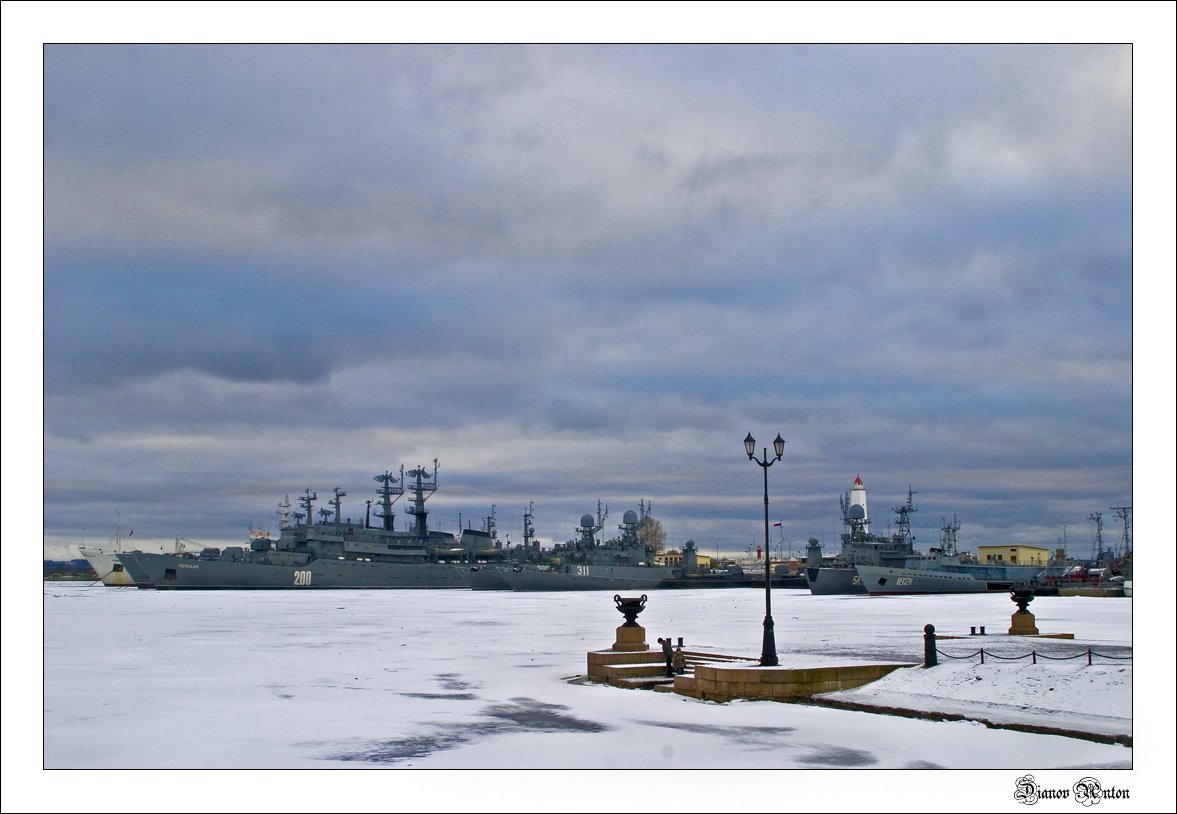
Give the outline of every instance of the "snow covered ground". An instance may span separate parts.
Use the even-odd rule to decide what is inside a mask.
[[[1133,746],[1004,729],[970,721],[938,721],[766,701],[706,702],[669,694],[581,683],[588,651],[610,647],[621,619],[609,592],[533,594],[452,591],[160,592],[65,583],[44,583],[43,717],[30,691],[16,706],[12,686],[11,610],[5,610],[5,810],[382,810],[603,811],[614,794],[626,793],[621,810],[735,810],[871,806],[901,810],[1015,810],[1015,781],[1030,773],[1038,784],[1067,787],[1086,777],[1133,792],[1115,810],[1172,810],[1173,787],[1146,767],[1172,774],[1172,653],[1133,651],[1133,605],[1130,599],[1040,597],[1030,605],[1042,633],[1075,633],[1073,640],[1004,637],[1014,606],[1006,594],[912,597],[814,597],[806,591],[774,590],[772,597],[778,651],[784,667],[923,660],[923,625],[964,638],[940,640],[941,653],[966,656],[985,646],[987,660],[942,658],[938,667],[904,669],[866,687],[830,695],[840,700],[962,715],[995,723],[1026,723],[1133,737]],[[659,636],[683,637],[688,649],[758,657],[761,646],[764,592],[753,589],[651,591],[640,621],[651,643]],[[30,750],[12,750],[14,728],[43,725],[43,762]],[[237,770],[226,772],[138,772],[113,778],[114,787],[134,794],[92,795],[85,788],[113,785],[105,770]],[[1073,655],[1092,648],[1095,659],[1001,661],[991,655]],[[319,769],[399,769],[394,779],[383,772],[296,771]],[[66,783],[58,770],[74,770],[93,784]],[[863,784],[836,770],[872,770]],[[1150,659],[1166,658],[1168,667],[1139,671]],[[983,624],[989,636],[967,635]],[[969,770],[965,794],[959,770]]]
[[[1132,737],[1131,662],[1115,663],[1093,656],[1093,666],[1087,666],[1085,655],[1078,661],[1041,661],[1031,668],[1026,659],[980,662],[979,656],[966,662],[941,660],[936,669],[901,671],[859,688],[823,695],[828,699],[900,709],[961,715],[997,726],[1022,724],[1084,734]],[[994,646],[994,652],[1006,651],[1011,656],[1029,653],[1032,646],[1023,640],[1018,646]],[[964,652],[972,652],[984,643],[987,653],[991,643],[983,641]],[[1111,652],[1113,648],[1101,647],[1095,653]],[[1040,653],[1047,649],[1032,645]]]

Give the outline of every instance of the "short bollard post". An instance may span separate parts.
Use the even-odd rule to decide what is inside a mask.
[[[936,642],[934,625],[928,623],[924,628],[924,667],[927,668],[937,665]]]
[[[970,626],[970,635],[976,635],[977,631],[975,626]]]

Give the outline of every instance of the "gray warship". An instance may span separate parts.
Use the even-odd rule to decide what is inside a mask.
[[[940,528],[941,540],[939,547],[930,548],[927,554],[914,554],[901,561],[858,566],[859,575],[866,591],[871,595],[897,595],[1006,592],[1018,587],[1027,587],[1035,592],[1050,593],[1050,584],[1066,571],[1065,560],[1056,559],[1045,565],[996,562],[979,563],[976,555],[959,551],[956,544],[956,536],[961,524],[955,518]]]
[[[626,511],[618,528],[620,535],[604,542],[597,541],[597,534],[604,529],[607,512],[598,500],[597,515],[582,514],[575,539],[543,551],[535,541],[530,507],[524,516],[524,545],[508,554],[509,562],[481,562],[471,566],[470,587],[475,590],[550,591],[599,590],[613,591],[636,590],[646,591],[663,588],[713,588],[764,587],[763,573],[745,572],[738,566],[722,569],[702,568],[698,562],[698,551],[692,540],[683,545],[681,565],[671,566],[657,563],[654,548],[643,541],[639,532],[650,506],[644,501],[639,502],[640,512]],[[796,587],[788,575],[772,576],[773,587]]]
[[[895,532],[888,536],[879,536],[871,533],[864,486],[859,475],[855,480],[852,492],[839,498],[843,521],[848,530],[841,534],[841,553],[832,563],[823,562],[819,541],[811,538],[808,545],[805,573],[811,593],[817,595],[844,594],[867,594],[858,565],[884,566],[891,565],[901,566],[909,557],[917,555],[910,529],[911,516],[917,511],[913,504],[913,491],[909,488],[905,505],[893,509],[897,517]]]
[[[533,561],[493,564],[480,564],[471,573],[470,587],[475,590],[550,591],[587,590],[648,590],[659,587],[675,574],[672,568],[654,563],[654,551],[639,539],[638,530],[642,519],[636,511],[625,511],[619,537],[600,544],[595,537],[603,528],[607,512],[598,501],[597,515],[585,514],[581,516],[577,539],[556,546],[538,557],[526,521],[524,552],[533,552]]]
[[[906,503],[893,509],[897,517],[894,533],[887,537],[870,534],[864,489],[860,478],[856,478],[853,496],[844,496],[841,501],[844,522],[850,530],[842,535],[842,553],[833,563],[823,563],[818,542],[812,539],[807,554],[806,574],[812,594],[867,594],[871,595],[1005,592],[1018,585],[1029,585],[1039,589],[1052,577],[1062,573],[1063,567],[1058,565],[979,563],[975,555],[957,551],[956,536],[961,524],[954,518],[940,527],[940,545],[930,547],[926,553],[916,550],[911,529],[911,517],[917,510],[912,502],[914,493],[909,486]]]
[[[373,477],[380,485],[376,492],[380,500],[379,526],[371,524],[371,500],[362,524],[341,517],[343,491],[337,487],[329,503],[334,509],[319,509],[320,522],[313,522],[317,494],[307,489],[291,524],[288,499],[280,505],[280,535],[276,541],[265,535],[254,535],[246,546],[206,547],[198,553],[159,554],[140,551],[120,551],[117,556],[136,585],[142,589],[346,589],[375,588],[469,588],[469,555],[453,534],[428,529],[426,500],[437,488],[437,462],[435,458],[432,473],[420,466],[406,473],[402,465],[399,478],[388,472]],[[405,511],[414,518],[412,529],[396,531],[393,503],[406,491],[406,478],[413,500]]]

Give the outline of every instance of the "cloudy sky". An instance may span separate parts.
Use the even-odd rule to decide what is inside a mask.
[[[915,490],[917,546],[935,542],[937,528],[955,516],[962,547],[1017,541],[1091,554],[1099,511],[1106,545],[1123,534],[1112,507],[1134,505],[1133,351],[1151,343],[1138,314],[1144,244],[1133,246],[1133,115],[1153,101],[1139,86],[1142,52],[1122,45],[45,45],[43,67],[43,404],[33,405],[33,425],[14,426],[5,406],[6,492],[10,512],[32,485],[13,471],[8,440],[22,437],[36,455],[35,409],[40,406],[46,557],[73,554],[82,540],[106,543],[119,525],[139,542],[240,542],[251,525],[274,528],[277,502],[342,488],[344,516],[363,518],[376,474],[439,462],[439,489],[429,502],[431,527],[478,527],[494,507],[500,535],[520,542],[523,511],[533,502],[536,531],[544,544],[573,537],[579,517],[608,506],[607,532],[646,500],[673,545],[742,551],[763,541],[763,476],[741,445],[749,430],[761,448],[780,432],[785,458],[768,471],[773,546],[817,537],[832,551],[841,528],[838,500],[860,473],[867,487],[876,532]],[[1172,461],[1172,316],[1161,361],[1161,453]],[[35,329],[13,335],[5,275],[5,397],[12,393],[9,359],[35,341]],[[1172,315],[1172,265],[1164,266],[1161,292]]]

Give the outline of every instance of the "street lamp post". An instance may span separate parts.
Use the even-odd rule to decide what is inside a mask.
[[[766,447],[760,460],[755,457],[755,440],[749,432],[744,441],[745,451],[749,458],[762,468],[764,475],[764,509],[765,594],[766,613],[763,624],[763,642],[760,662],[761,666],[777,666],[779,662],[776,651],[774,625],[771,612],[771,562],[769,536],[767,469],[782,458],[785,442],[778,433],[773,443],[775,458],[769,458]]]

